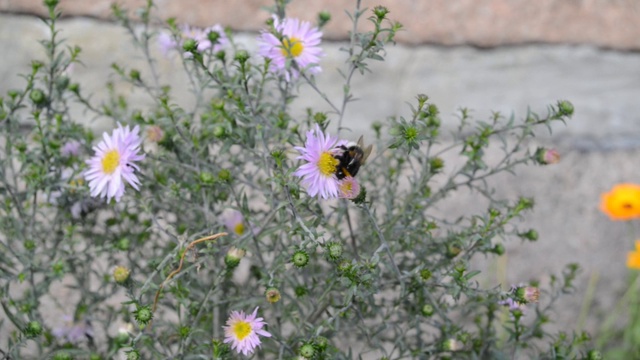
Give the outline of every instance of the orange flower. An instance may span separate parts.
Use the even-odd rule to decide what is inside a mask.
[[[609,216],[613,220],[627,220],[635,218],[640,218],[640,185],[632,184],[617,184],[609,193],[603,193],[601,196],[600,210]]]
[[[640,240],[636,240],[635,246],[636,250],[632,252],[629,252],[627,256],[627,267],[631,269],[640,269]]]

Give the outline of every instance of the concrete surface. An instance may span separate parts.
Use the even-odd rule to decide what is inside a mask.
[[[585,270],[577,283],[577,294],[563,301],[557,315],[557,327],[571,331],[575,326],[588,278],[594,274],[599,276],[596,295],[587,328],[594,331],[624,290],[628,271],[625,266],[626,252],[633,248],[633,239],[629,238],[626,224],[610,221],[598,211],[599,195],[618,182],[640,182],[637,163],[640,152],[640,53],[603,50],[593,46],[575,46],[528,45],[485,50],[469,47],[397,46],[388,50],[387,61],[374,65],[372,75],[356,78],[352,89],[360,100],[349,107],[346,125],[353,129],[354,137],[368,131],[370,122],[394,115],[408,115],[407,101],[412,103],[417,93],[428,94],[440,108],[445,128],[453,129],[457,122],[453,115],[460,106],[471,108],[476,119],[486,119],[494,109],[522,118],[528,106],[537,111],[544,111],[546,105],[560,98],[572,101],[577,111],[567,127],[555,127],[553,136],[542,135],[530,145],[532,149],[541,144],[556,147],[563,156],[558,165],[526,168],[515,176],[505,176],[498,179],[499,194],[506,196],[526,195],[536,197],[536,210],[522,225],[538,229],[541,238],[534,244],[510,243],[507,247],[507,283],[517,283],[534,278],[548,279],[548,272],[558,273],[567,262],[579,262]],[[83,18],[62,21],[63,35],[70,44],[83,47],[82,58],[87,67],[77,66],[70,75],[89,93],[100,91],[107,79],[114,78],[109,67],[112,62],[143,68],[141,60],[118,25]],[[35,17],[0,14],[0,48],[5,49],[0,57],[0,95],[24,83],[17,73],[27,72],[30,59],[44,58],[37,40],[46,36],[46,27]],[[333,69],[343,66],[344,58],[338,48],[344,44],[324,42],[323,46],[328,54],[322,63],[324,71],[318,78],[318,84],[334,97],[341,93],[339,74]],[[158,63],[164,82],[174,85],[174,94],[188,94],[186,83],[176,70],[176,61],[164,60]],[[301,115],[305,106],[329,109],[307,88],[303,88],[295,111]],[[474,199],[462,194],[453,197],[439,210],[474,209]],[[252,49],[256,33],[238,35],[238,41]],[[88,123],[93,120],[74,110],[76,121]],[[188,95],[178,95],[179,100],[184,101]],[[145,98],[133,98],[145,104]]]

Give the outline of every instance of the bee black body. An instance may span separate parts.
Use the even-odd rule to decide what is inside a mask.
[[[357,144],[353,143],[345,145],[341,145],[337,148],[341,151],[333,157],[339,161],[336,172],[336,177],[341,180],[348,176],[355,177],[361,167],[365,162],[372,150],[372,145],[363,150],[363,141],[361,136]]]

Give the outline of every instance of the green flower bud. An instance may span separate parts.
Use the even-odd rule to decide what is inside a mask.
[[[563,116],[568,116],[568,117],[572,116],[572,115],[574,111],[574,107],[571,102],[565,100],[560,100],[562,101],[558,101],[557,105],[558,107],[558,112]]]
[[[213,130],[213,135],[217,138],[221,138],[225,137],[226,133],[226,129],[222,126],[216,126]]]
[[[378,20],[383,20],[389,12],[389,11],[386,7],[382,6],[375,6],[373,10],[374,13]]]
[[[71,83],[68,88],[71,91],[76,94],[78,94],[80,89],[80,85],[77,83]]]
[[[456,339],[448,339],[443,342],[443,349],[446,351],[451,351],[453,352],[458,351],[463,349],[463,343],[460,341]]]
[[[311,359],[315,354],[315,348],[310,344],[305,344],[300,348],[299,352],[301,356],[307,359]]]
[[[29,338],[34,338],[42,334],[43,329],[41,324],[39,322],[35,321],[30,321],[27,325],[23,331],[26,337]]]
[[[318,336],[314,341],[314,347],[315,347],[317,351],[321,352],[325,351],[328,346],[328,340],[327,338],[322,336]]]
[[[115,246],[118,250],[125,251],[127,251],[130,247],[130,240],[127,238],[120,238],[122,239],[118,240]]]
[[[207,185],[211,185],[214,183],[215,179],[214,175],[212,173],[205,171],[203,171],[199,173],[199,179],[202,184]]]
[[[441,158],[437,157],[434,157],[429,160],[431,171],[433,173],[438,173],[444,166],[444,162]]]
[[[537,231],[532,229],[531,229],[526,232],[522,233],[518,233],[518,237],[519,235],[520,237],[531,241],[537,241],[539,236]]]
[[[53,9],[54,8],[58,5],[59,1],[60,0],[44,0],[44,5],[48,7],[49,8]]]
[[[560,161],[560,155],[558,151],[554,149],[537,148],[535,155],[535,159],[538,163],[542,165],[555,164]]]
[[[434,310],[433,306],[429,304],[424,304],[421,310],[422,315],[426,317],[429,317],[433,315],[434,311]]]
[[[138,305],[136,310],[133,313],[136,320],[140,325],[145,326],[151,321],[153,317],[153,313],[150,306],[146,305],[144,306],[140,306]]]
[[[133,349],[133,350],[126,352],[127,358],[127,360],[139,360],[140,358],[140,354],[137,350]]]
[[[183,50],[186,52],[193,52],[197,51],[197,48],[198,44],[196,40],[192,39],[186,39],[183,44]]]
[[[220,36],[220,34],[216,31],[210,31],[207,35],[208,40],[210,41],[212,45],[214,45],[218,43]]]
[[[227,183],[231,182],[232,178],[230,171],[225,169],[222,169],[218,174],[218,178],[220,181],[227,182]]]
[[[233,269],[238,266],[242,258],[245,256],[246,252],[245,250],[236,248],[237,247],[231,247],[228,251],[226,255],[224,260],[226,265],[229,270]]]
[[[596,350],[590,350],[587,354],[587,360],[600,360],[604,359],[604,358],[601,352]]]
[[[325,11],[321,11],[318,15],[318,27],[321,28],[328,23],[331,19],[331,15],[329,12]]]
[[[308,291],[305,286],[299,285],[294,288],[294,292],[296,296],[297,297],[299,298],[305,296],[308,292]]]
[[[297,250],[293,255],[291,260],[294,265],[299,268],[303,268],[304,267],[308,264],[309,260],[309,256],[306,251],[302,250]]]
[[[240,50],[238,51],[237,51],[234,57],[235,60],[242,64],[246,63],[250,56],[248,52],[244,50]]]
[[[493,247],[492,252],[498,255],[503,255],[505,252],[505,248],[503,244],[497,244]]]
[[[336,260],[340,259],[343,253],[343,247],[341,243],[335,242],[334,243],[333,241],[326,244],[326,248],[328,256],[331,260]]]
[[[432,276],[432,272],[428,269],[422,269],[420,272],[420,276],[423,281],[428,281]]]
[[[33,89],[30,94],[30,98],[32,102],[36,105],[41,106],[39,105],[44,105],[47,101],[45,93],[42,90],[38,89]]]
[[[132,69],[129,74],[130,78],[135,81],[141,81],[140,74],[139,70],[133,69]]]
[[[453,244],[449,244],[448,246],[447,244],[446,255],[449,258],[453,258],[457,256],[462,250],[459,245]]]
[[[352,202],[359,205],[364,203],[366,200],[366,189],[364,186],[360,185],[360,193],[353,199],[351,199]]]

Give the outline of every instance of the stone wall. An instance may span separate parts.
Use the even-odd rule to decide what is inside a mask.
[[[590,44],[607,48],[640,50],[640,2],[633,0],[415,0],[394,1],[390,0],[364,1],[361,6],[371,8],[377,5],[388,6],[391,10],[391,18],[402,23],[407,30],[399,35],[400,42],[411,44],[471,45],[485,47],[532,43],[575,44]],[[159,18],[175,17],[178,21],[204,27],[217,23],[242,31],[258,31],[269,14],[263,8],[274,4],[274,0],[156,0]],[[334,17],[325,30],[327,39],[344,40],[352,26],[342,9],[354,9],[356,1],[336,0],[295,0],[290,5],[290,15],[308,20],[314,20],[319,11],[328,10]],[[102,19],[109,19],[112,0],[60,0],[60,7],[66,16],[87,16]],[[46,15],[46,10],[42,5],[42,0],[0,0],[0,12]],[[119,0],[119,4],[126,8],[135,9],[145,4],[146,0]]]

